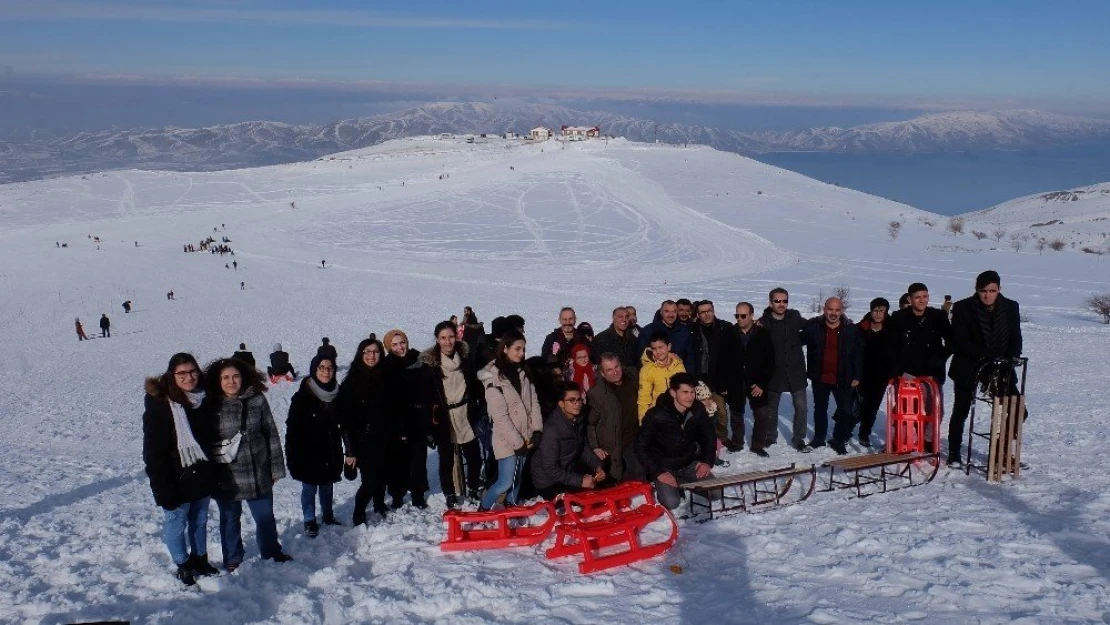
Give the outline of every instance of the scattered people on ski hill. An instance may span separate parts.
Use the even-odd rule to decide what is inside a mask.
[[[101,338],[111,338],[110,326],[111,328],[111,323],[106,313],[104,313],[100,319],[99,324],[101,331]]]
[[[677,322],[688,327],[692,326],[693,320],[693,304],[688,298],[681,298],[676,301],[676,308]]]
[[[768,329],[756,325],[754,306],[747,302],[741,302],[736,305],[734,314],[736,322],[722,338],[713,386],[723,395],[727,404],[732,434],[722,443],[732,452],[743,450],[745,433],[744,413],[745,405],[749,405],[753,416],[749,451],[764,458],[769,454],[765,451],[770,429],[776,428],[776,420],[769,403],[771,379],[775,370],[775,349]],[[719,425],[722,419],[718,417],[718,439],[722,438]]]
[[[269,357],[270,365],[267,370],[271,385],[275,384],[283,380],[291,382],[294,381],[297,375],[290,361],[289,354],[284,351],[280,343],[276,343]]]
[[[655,320],[640,331],[638,348],[641,355],[648,347],[650,342],[657,333],[661,331],[667,334],[671,352],[683,361],[684,370],[690,370],[692,362],[692,338],[690,329],[686,324],[678,323],[677,304],[672,300],[666,300],[661,305],[655,316]]]
[[[174,292],[175,291],[171,290],[167,292],[167,300],[174,300]]]
[[[562,382],[557,389],[557,406],[545,421],[543,434],[531,459],[531,477],[537,493],[542,499],[551,500],[563,493],[594,489],[607,477],[602,465],[602,461],[588,445],[586,438],[586,420],[582,417],[584,398],[581,390],[575,382]]]
[[[411,505],[422,509],[427,507],[425,494],[429,488],[426,468],[428,444],[434,443],[426,427],[430,420],[422,385],[424,374],[419,357],[420,352],[411,348],[407,335],[399,329],[392,329],[385,334],[384,341],[387,351],[384,364],[387,383],[392,400],[391,415],[393,422],[392,435],[386,450],[386,461],[390,474],[388,485],[392,508],[397,509],[403,506],[406,493],[411,493]]]
[[[889,323],[889,301],[884,298],[875,298],[870,303],[869,312],[858,324],[864,352],[863,371],[859,389],[860,397],[860,422],[858,436],[859,443],[866,448],[872,447],[871,437],[878,412],[881,406],[888,386],[890,368],[889,355],[892,350],[891,342],[895,338]]]
[[[238,351],[233,353],[232,357],[238,359],[254,368],[256,365],[256,360],[251,351],[247,350],[245,343],[240,342]]]
[[[565,380],[576,384],[580,392],[585,393],[597,385],[597,373],[596,368],[590,361],[591,354],[590,349],[586,344],[578,344],[571,348],[564,374]]]
[[[681,359],[671,351],[671,338],[665,330],[657,330],[650,338],[647,348],[642,356],[639,374],[638,403],[638,416],[641,422],[648,411],[655,405],[657,398],[664,394],[668,391],[670,378],[678,373],[684,373],[686,369]]]
[[[559,327],[552,331],[544,340],[540,354],[543,359],[550,363],[562,365],[568,357],[571,347],[584,341],[576,327],[577,320],[574,308],[564,307],[559,311]]]
[[[245,290],[245,282],[241,281],[240,284],[240,290]]]
[[[593,348],[600,358],[600,354],[609,353],[616,354],[623,366],[633,369],[638,369],[642,353],[638,348],[638,340],[630,327],[630,316],[626,307],[617,307],[612,312],[610,326],[595,336],[593,342]]]
[[[695,391],[698,381],[694,376],[683,372],[676,374],[671,378],[668,391],[645,416],[635,442],[636,456],[656,490],[656,499],[662,505],[672,510],[678,507],[683,496],[678,484],[713,477],[711,469],[716,457],[716,443],[713,424],[701,402],[697,401]]]
[[[769,384],[768,401],[771,418],[777,422],[782,393],[789,393],[793,407],[791,444],[797,451],[806,451],[805,437],[807,432],[808,413],[806,364],[801,335],[805,320],[797,310],[789,308],[789,293],[781,287],[769,291],[769,304],[758,323],[769,332],[775,352],[774,357],[775,368]],[[778,435],[777,428],[771,428],[763,447],[776,444]]]
[[[326,269],[326,260],[321,260],[321,267],[322,269]]]
[[[803,339],[807,354],[807,374],[812,383],[814,434],[808,447],[816,448],[828,445],[839,455],[847,454],[846,444],[855,428],[858,411],[858,388],[862,377],[863,361],[863,350],[857,328],[844,314],[842,300],[833,296],[824,302],[822,315],[807,320],[803,330]],[[829,403],[830,395],[836,403],[832,438],[827,440]]]
[[[334,515],[333,498],[333,485],[342,479],[344,459],[336,400],[338,389],[336,377],[337,364],[329,358],[317,356],[310,363],[310,375],[304,379],[290,401],[286,426],[286,459],[289,476],[301,483],[300,499],[305,536],[313,538],[319,534],[319,521],[326,525],[341,525]],[[321,516],[318,522],[316,504],[318,495]]]
[[[89,340],[89,338],[84,331],[83,326],[79,318],[75,318],[75,327],[76,333],[80,341]]]
[[[237,261],[232,261],[232,265],[234,269],[235,270],[237,271],[238,264]]]
[[[982,366],[995,359],[1015,359],[1021,356],[1023,348],[1019,306],[1017,301],[1007,298],[1001,293],[1001,280],[997,271],[987,270],[978,275],[975,282],[975,294],[955,303],[952,308],[952,361],[948,374],[953,381],[954,399],[949,429],[948,464],[959,467],[962,463],[960,455],[965,425],[975,394],[976,386],[996,376],[997,372],[991,367],[984,368],[980,378],[975,377]],[[986,389],[991,395],[1017,394],[1015,373],[1001,374],[1006,380],[1007,388]],[[1027,409],[1023,418],[1028,416]]]
[[[147,378],[145,385],[143,424],[143,460],[155,503],[163,509],[162,538],[176,568],[176,578],[188,586],[195,585],[196,577],[219,574],[207,560],[207,522],[210,500],[215,485],[213,468],[200,443],[208,440],[207,421],[201,407],[204,397],[202,372],[194,357],[187,353],[176,353],[170,359],[166,371],[159,376]]]
[[[211,363],[205,372],[207,383],[205,404],[214,428],[208,456],[216,465],[218,489],[216,495],[224,565],[228,572],[234,572],[243,561],[245,554],[241,531],[242,506],[245,502],[256,524],[256,542],[262,558],[280,563],[292,560],[283,550],[278,538],[273,502],[273,486],[286,475],[283,452],[279,432],[264,394],[266,389],[258,372],[238,359],[224,358]]]
[[[944,385],[946,362],[951,352],[951,326],[946,312],[929,306],[930,297],[927,286],[922,283],[914,283],[909,286],[910,307],[896,312],[890,318],[891,329],[896,338],[892,341],[891,377],[932,377],[938,385]]]
[[[543,425],[538,401],[528,369],[522,366],[525,358],[526,342],[524,335],[514,329],[506,332],[499,342],[495,360],[478,372],[478,378],[484,384],[487,407],[492,424],[492,441],[494,456],[497,462],[497,479],[488,488],[481,503],[481,509],[489,511],[503,495],[507,506],[516,505],[523,471],[529,453],[535,445],[541,442]]]
[[[634,306],[624,306],[629,316],[629,323],[628,327],[634,336],[638,339],[641,333],[642,329],[638,323],[637,310]],[[638,355],[637,357],[637,364],[638,362]],[[639,352],[643,350],[638,350]]]
[[[639,380],[638,370],[622,366],[619,355],[607,351],[599,357],[599,383],[587,392],[588,415],[586,432],[589,446],[598,457],[604,461],[609,475],[617,482],[643,478],[643,472],[636,458],[633,447],[640,425],[637,405]]]
[[[330,339],[324,336],[321,340],[321,344],[318,348],[316,354],[317,356],[328,357],[334,361],[338,361],[338,356],[337,349],[330,343]]]
[[[132,309],[132,302],[129,300],[127,300],[123,302],[122,306],[125,312],[125,314],[130,313]]]
[[[456,326],[451,321],[443,321],[434,327],[435,344],[420,354],[421,361],[425,366],[424,390],[431,420],[429,429],[439,455],[439,481],[448,508],[458,508],[461,497],[471,497],[476,504],[480,484],[482,464],[481,448],[474,427],[484,412],[484,392],[477,376],[477,371],[468,353],[469,347],[457,338]]]
[[[390,416],[387,411],[387,401],[391,390],[387,388],[383,362],[385,350],[381,342],[372,336],[360,342],[347,373],[340,386],[337,401],[345,453],[344,466],[357,468],[360,474],[360,484],[355,496],[353,522],[356,527],[367,522],[366,508],[373,501],[373,511],[384,517],[388,510],[385,499],[387,477],[385,448],[389,434]]]

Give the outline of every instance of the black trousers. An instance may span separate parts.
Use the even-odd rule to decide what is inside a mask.
[[[405,441],[398,440],[392,441],[386,449],[386,472],[388,476],[388,492],[397,504],[403,499],[406,493],[411,492],[413,501],[422,500],[428,488],[427,471],[426,467],[427,459],[427,447],[423,440],[418,441],[410,439]]]
[[[355,523],[364,522],[366,517],[366,507],[373,499],[375,510],[385,510],[385,501],[386,483],[384,465],[378,466],[371,466],[360,461],[360,485],[356,492],[355,499],[353,517]]]
[[[873,432],[878,410],[882,407],[882,402],[887,390],[887,382],[865,382],[860,385],[860,408],[859,412],[860,422],[858,435],[860,440],[867,440]]]
[[[476,438],[467,443],[457,445],[450,442],[450,437],[446,436],[437,441],[437,446],[439,458],[439,477],[442,491],[445,496],[460,494],[476,494],[480,486],[482,463],[480,444]],[[460,454],[465,466],[465,483],[463,487],[464,493],[456,493],[454,478],[455,464]]]

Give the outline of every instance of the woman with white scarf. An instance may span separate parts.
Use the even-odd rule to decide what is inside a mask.
[[[286,459],[289,476],[302,483],[301,498],[305,535],[310,538],[317,537],[319,530],[315,502],[318,494],[322,515],[324,525],[341,525],[335,518],[333,506],[333,484],[340,481],[344,462],[340,428],[335,399],[338,392],[336,377],[336,362],[328,355],[319,354],[311,361],[309,377],[305,378],[291,400],[286,425]]]
[[[143,423],[143,457],[155,503],[164,509],[163,539],[177,569],[176,576],[185,585],[195,585],[197,575],[214,575],[219,573],[208,561],[206,527],[210,498],[214,484],[212,466],[199,442],[209,438],[204,413],[199,409],[204,396],[201,384],[203,375],[194,357],[187,353],[178,353],[171,357],[167,369],[161,376],[146,378]]]

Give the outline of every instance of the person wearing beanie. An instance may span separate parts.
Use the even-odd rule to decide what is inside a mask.
[[[862,380],[859,388],[860,396],[860,422],[858,436],[859,444],[868,448],[872,446],[871,436],[878,411],[887,390],[890,368],[889,355],[893,347],[891,343],[895,337],[890,328],[890,302],[879,296],[870,302],[868,314],[857,324],[863,343],[864,358]]]
[[[952,335],[953,359],[949,372],[954,388],[954,398],[949,428],[948,464],[955,467],[961,464],[960,453],[965,424],[973,401],[977,382],[976,375],[982,365],[994,359],[1014,359],[1022,354],[1023,346],[1018,303],[1002,295],[1000,275],[995,271],[990,270],[980,273],[975,282],[976,294],[955,303],[952,308]],[[1017,391],[1008,388],[1009,394]]]
[[[286,425],[286,462],[290,476],[301,483],[301,503],[305,535],[310,538],[316,537],[319,530],[315,503],[318,495],[324,525],[340,525],[333,513],[333,484],[341,480],[344,462],[336,398],[338,391],[336,360],[318,354],[311,362],[309,376],[305,378],[291,400]]]
[[[272,385],[284,380],[291,382],[296,378],[296,373],[290,362],[289,354],[284,351],[280,343],[276,343],[270,356],[270,365],[267,370]]]
[[[336,348],[330,344],[330,339],[324,336],[321,340],[321,344],[318,348],[317,353],[318,356],[323,356],[330,357],[332,360],[337,362],[338,357]]]
[[[240,343],[238,351],[234,352],[232,357],[240,360],[252,367],[256,367],[256,361],[251,351],[247,350],[245,343]]]

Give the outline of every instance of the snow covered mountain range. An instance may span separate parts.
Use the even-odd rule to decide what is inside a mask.
[[[1110,141],[1110,121],[1068,116],[1032,110],[977,112],[958,111],[926,115],[906,121],[869,124],[849,128],[829,127],[782,132],[745,132],[719,127],[664,123],[601,111],[583,111],[550,104],[510,104],[473,102],[428,104],[378,116],[344,120],[320,125],[254,121],[200,128],[118,129],[63,136],[41,136],[0,142],[0,183],[129,167],[183,171],[207,171],[309,160],[328,154],[375,145],[389,139],[440,133],[500,133],[511,129],[521,133],[540,124],[556,128],[564,124],[600,125],[603,133],[639,141],[700,144],[743,154],[791,151],[862,152],[917,152],[1032,148]]]

